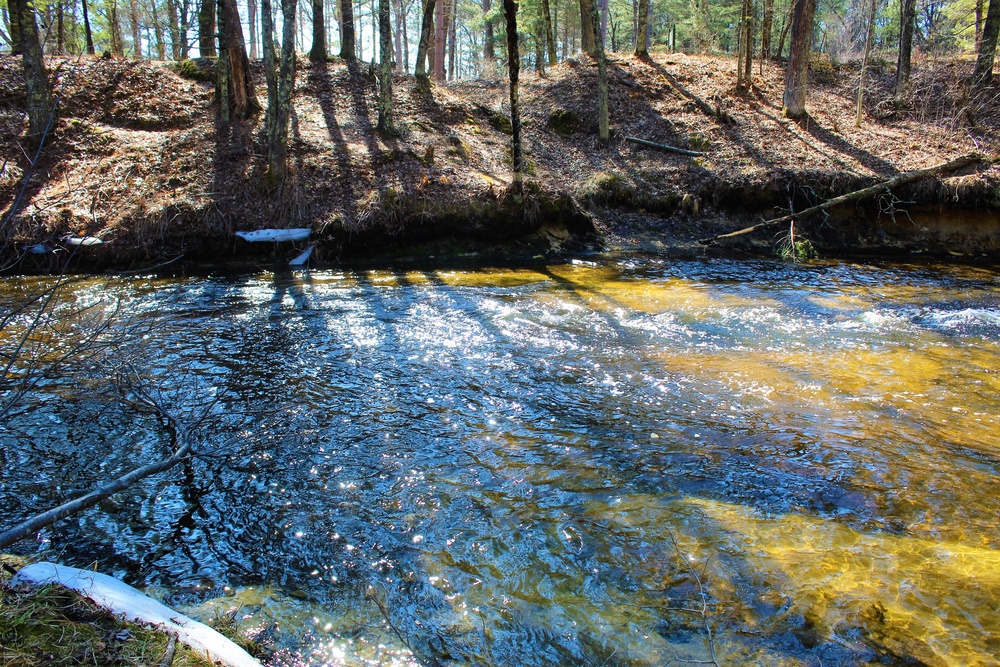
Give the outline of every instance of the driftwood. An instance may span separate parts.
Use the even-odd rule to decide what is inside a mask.
[[[626,141],[648,147],[689,156],[703,156],[705,153],[685,149],[664,144],[660,144],[634,137],[626,136],[625,139]]]
[[[185,434],[182,438],[183,444],[175,450],[170,457],[134,470],[84,495],[38,515],[11,528],[0,534],[0,549],[4,549],[22,539],[29,537],[45,526],[95,505],[101,501],[127,488],[136,482],[144,478],[171,468],[190,454],[192,445]]]
[[[734,232],[719,235],[699,240],[702,245],[711,245],[723,239],[744,235],[766,227],[797,220],[801,220],[821,211],[837,205],[859,200],[873,195],[888,191],[900,185],[951,172],[984,161],[983,155],[972,154],[932,167],[903,173],[875,185],[827,200],[822,203],[799,212],[768,220]]]

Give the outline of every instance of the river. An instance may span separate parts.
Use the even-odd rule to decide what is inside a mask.
[[[0,517],[19,520],[101,480],[162,456],[170,438],[161,418],[125,405],[107,381],[113,363],[194,432],[200,457],[51,528],[20,548],[36,556],[113,573],[203,620],[235,608],[241,627],[274,646],[274,665],[656,665],[695,659],[725,665],[993,664],[1000,651],[1000,429],[1000,271],[974,266],[734,261],[670,261],[639,257],[605,257],[521,268],[332,270],[194,277],[90,278],[63,289],[60,308],[87,311],[62,318],[61,342],[85,335],[96,314],[118,311],[112,326],[124,336],[107,357],[46,381],[19,402],[0,431]],[[37,279],[9,279],[1,286],[7,298],[38,283]]]

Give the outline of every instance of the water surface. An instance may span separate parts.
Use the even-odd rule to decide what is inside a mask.
[[[512,269],[319,271],[222,277],[91,280],[65,289],[63,306],[118,304],[131,333],[108,359],[134,371],[183,424],[210,412],[196,435],[202,457],[47,531],[22,548],[74,565],[96,564],[205,619],[240,605],[240,622],[276,644],[275,664],[661,665],[674,660],[715,660],[720,664],[805,665],[919,661],[936,665],[992,664],[1000,650],[1000,495],[997,491],[1000,342],[1000,272],[977,267],[668,261],[624,258]],[[13,520],[163,454],[170,434],[157,417],[122,405],[104,365],[47,382],[21,402],[1,431],[0,515]],[[32,282],[10,280],[3,287],[8,296]]]

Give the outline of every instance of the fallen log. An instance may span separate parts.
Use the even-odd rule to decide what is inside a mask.
[[[714,245],[720,240],[744,235],[766,227],[797,220],[802,220],[814,214],[837,205],[855,201],[890,190],[901,185],[957,170],[984,161],[984,156],[977,154],[971,154],[933,167],[903,173],[874,185],[833,198],[799,212],[768,220],[737,231],[701,239],[698,242],[703,245]]]
[[[634,137],[626,136],[625,140],[629,142],[648,147],[689,156],[702,156],[706,154],[702,152],[693,151],[664,144],[660,144]]]

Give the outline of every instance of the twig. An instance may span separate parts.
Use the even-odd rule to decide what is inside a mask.
[[[704,152],[693,151],[664,144],[660,144],[637,138],[636,137],[626,136],[625,139],[626,141],[648,147],[689,156],[705,156]]]
[[[177,635],[174,633],[170,633],[168,642],[164,656],[158,664],[158,667],[170,667],[173,661],[177,644]]]

